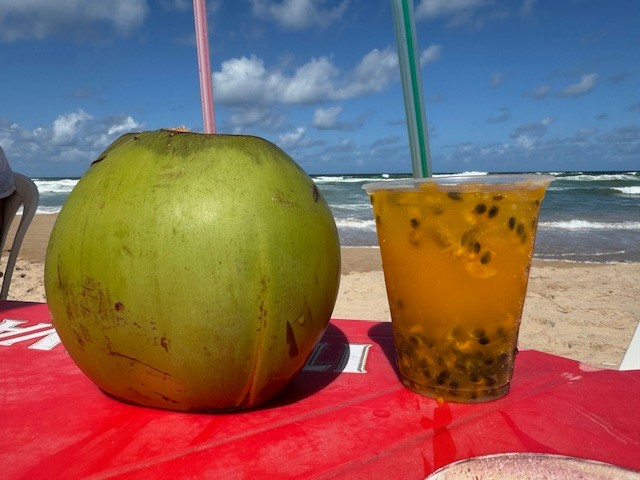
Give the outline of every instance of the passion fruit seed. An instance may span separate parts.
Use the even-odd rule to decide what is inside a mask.
[[[468,379],[472,382],[476,383],[480,381],[481,379],[480,375],[476,372],[472,372],[468,375]]]
[[[410,222],[412,227],[414,229],[419,227],[420,223],[420,221],[416,218],[411,218]]]
[[[499,327],[490,334],[484,328],[466,329],[461,326],[454,326],[448,337],[437,342],[429,341],[425,336],[415,333],[404,337],[398,334],[396,341],[398,356],[398,365],[408,378],[407,383],[419,391],[428,388],[435,390],[450,389],[448,393],[470,399],[491,396],[491,391],[509,381],[510,369],[506,367],[511,357],[507,352],[513,348],[504,327]],[[475,348],[468,343],[472,338],[477,342]]]
[[[516,228],[516,233],[520,236],[521,242],[522,244],[526,243],[527,239],[527,235],[526,228],[523,223],[519,223]]]
[[[486,205],[481,203],[481,204],[476,205],[475,210],[474,208],[475,213],[480,214],[481,214],[485,213],[487,209]]]
[[[450,376],[450,372],[447,370],[443,370],[437,375],[436,379],[436,383],[439,385],[443,385]]]
[[[455,339],[463,340],[466,338],[466,334],[465,330],[461,327],[457,326],[453,328],[451,332],[451,336]]]
[[[460,245],[468,250],[471,261],[482,252],[482,244],[476,240],[474,231],[470,230],[463,233],[460,239]],[[510,216],[507,222],[508,229],[516,232],[523,244],[527,242],[527,231],[523,223],[518,221],[515,216]],[[488,218],[493,218],[497,216],[500,210],[496,204],[489,207],[484,203],[477,203],[473,209],[473,213],[477,215],[482,215],[486,213]],[[479,258],[481,264],[485,265],[492,260],[492,252],[486,250]],[[462,200],[462,193],[458,192],[447,192],[448,197],[453,200]],[[410,221],[413,228],[415,229],[420,226],[420,221],[413,217]],[[498,194],[491,197],[495,201],[499,201],[503,199],[503,195]],[[534,230],[536,225],[535,220],[532,222]],[[417,244],[418,242],[412,239],[412,243]]]
[[[490,376],[483,376],[483,377],[485,380],[486,385],[490,387],[494,385],[495,385],[496,381],[494,377]]]

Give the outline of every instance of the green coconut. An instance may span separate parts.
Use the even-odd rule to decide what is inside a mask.
[[[327,326],[336,300],[340,273],[340,249],[336,226],[328,205],[309,176],[282,150],[262,138],[236,135],[209,135],[162,130],[127,134],[116,140],[92,165],[73,190],[57,218],[47,250],[45,270],[45,289],[53,323],[67,352],[83,372],[101,389],[122,400],[148,406],[190,411],[255,407],[274,396],[301,370]]]

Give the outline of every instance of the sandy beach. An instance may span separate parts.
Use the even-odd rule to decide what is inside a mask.
[[[535,349],[577,360],[597,367],[618,368],[640,319],[640,263],[612,264],[593,264],[535,260],[532,268],[519,339],[520,349]],[[333,318],[390,321],[379,251],[378,248],[342,247],[342,274],[340,290]],[[45,302],[45,295],[43,283],[44,265],[47,242],[57,215],[36,215],[28,231],[21,249],[9,292],[9,300]],[[14,221],[5,249],[9,247],[17,221]],[[6,261],[7,251],[2,254],[2,272]]]

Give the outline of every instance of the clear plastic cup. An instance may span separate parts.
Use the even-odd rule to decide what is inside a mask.
[[[540,206],[551,175],[511,175],[450,176],[380,182],[363,185],[372,203],[381,253],[388,299],[391,312],[398,366],[402,382],[410,389],[426,396],[454,402],[482,402],[500,398],[508,393],[517,349],[517,338],[526,292]]]

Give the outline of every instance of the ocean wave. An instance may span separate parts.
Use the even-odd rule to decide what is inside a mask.
[[[552,182],[546,191],[569,192],[569,193],[576,192],[581,192],[584,194],[597,195],[595,196],[615,194],[616,195],[640,195],[640,185],[622,186],[603,186],[580,184],[576,182],[569,184],[561,184]]]
[[[436,174],[432,175],[435,177],[452,176],[462,176],[460,177],[469,176],[479,176],[488,175],[489,173],[490,172],[482,171],[466,171],[464,172],[459,173],[443,174]]]
[[[41,195],[44,194],[67,194],[71,192],[76,185],[80,179],[54,179],[48,180],[38,179],[34,179],[34,183],[35,183]]]
[[[348,212],[355,212],[362,211],[360,212],[369,211],[372,209],[370,202],[367,201],[362,203],[329,203],[330,208],[335,212],[343,212],[343,214],[348,214]]]
[[[624,250],[619,250],[615,251],[593,252],[566,252],[544,253],[535,253],[534,257],[543,261],[556,261],[558,260],[571,263],[609,264],[622,264],[636,260],[626,258],[628,252]]]
[[[62,207],[60,206],[38,206],[36,212],[36,214],[56,214],[60,212]]]
[[[323,175],[311,176],[316,184],[338,183],[363,183],[383,181],[407,178],[412,177],[408,174],[383,174],[372,176],[344,175]],[[464,171],[466,172],[456,173],[434,174],[433,177],[456,176],[456,177],[475,176],[482,176],[490,174],[489,172],[483,171]]]
[[[613,251],[607,251],[585,252],[565,252],[545,253],[541,253],[537,255],[541,257],[560,258],[583,257],[602,257],[606,256],[619,255],[627,253],[625,250],[617,250]]]
[[[384,174],[379,176],[373,177],[343,176],[316,176],[312,177],[315,183],[319,184],[336,183],[362,183],[382,181],[391,180],[390,175]]]
[[[574,219],[566,221],[540,222],[538,227],[547,228],[579,231],[580,230],[640,230],[640,222],[629,221],[625,222],[596,222],[584,220],[579,220]]]
[[[368,220],[351,217],[345,217],[343,218],[336,218],[335,220],[337,228],[362,229],[370,230],[375,229],[375,224],[374,220]]]
[[[591,174],[584,174],[577,172],[574,174],[559,173],[555,180],[562,181],[621,181],[635,181],[639,180],[637,172],[615,173]]]
[[[640,186],[627,186],[625,187],[612,187],[612,189],[620,192],[626,195],[640,195]]]

